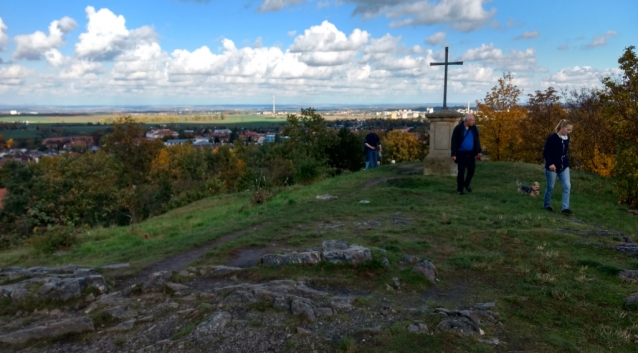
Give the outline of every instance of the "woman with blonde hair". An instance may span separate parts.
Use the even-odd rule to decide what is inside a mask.
[[[553,190],[558,176],[563,187],[562,200],[562,213],[566,215],[571,215],[570,204],[570,191],[571,187],[569,161],[568,155],[569,149],[570,135],[573,129],[573,125],[570,121],[563,119],[558,124],[555,129],[555,133],[551,134],[547,139],[544,147],[543,156],[545,160],[546,190],[544,200],[544,208],[549,211],[554,211],[550,204]]]

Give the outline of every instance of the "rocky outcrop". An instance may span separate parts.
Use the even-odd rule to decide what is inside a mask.
[[[413,267],[412,272],[414,272],[422,275],[428,279],[432,284],[436,284],[436,269],[434,265],[430,262],[426,260],[423,260]]]
[[[28,342],[30,340],[42,339],[58,337],[64,335],[76,333],[90,332],[95,330],[92,321],[87,317],[80,317],[78,318],[65,319],[60,321],[52,322],[24,329],[0,336],[0,342],[11,344],[20,344]]]
[[[442,321],[437,325],[437,330],[443,332],[452,333],[462,337],[467,337],[485,334],[481,327],[486,324],[493,325],[498,323],[500,317],[498,313],[492,310],[496,306],[495,302],[478,304],[467,310],[459,310],[453,311],[442,308],[436,309],[431,315],[443,317]]]
[[[13,302],[17,302],[32,297],[63,301],[82,297],[87,290],[92,290],[100,294],[108,291],[107,284],[104,277],[91,268],[83,268],[72,266],[54,268],[38,267],[26,269],[18,267],[0,269],[0,283],[11,283],[0,286],[0,296],[11,298]]]
[[[347,264],[358,265],[366,261],[372,260],[372,255],[370,249],[353,244],[349,244],[343,241],[335,240],[329,240],[323,242],[320,250],[314,249],[296,251],[284,254],[269,254],[262,257],[261,261],[262,265],[277,266],[293,264],[308,264],[313,265],[317,264],[321,261],[324,261],[335,264]],[[389,267],[389,262],[385,259],[384,263]]]

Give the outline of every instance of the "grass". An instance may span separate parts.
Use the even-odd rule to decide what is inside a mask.
[[[258,229],[222,244],[198,260],[195,265],[227,264],[241,249],[271,247],[292,249],[317,246],[325,239],[343,239],[351,243],[386,249],[392,267],[387,270],[374,261],[360,268],[322,264],[318,266],[261,267],[240,273],[240,278],[256,280],[308,277],[325,279],[319,287],[344,286],[358,293],[357,305],[363,307],[377,302],[366,297],[393,297],[386,287],[395,276],[399,279],[405,303],[395,303],[398,308],[404,305],[454,308],[479,302],[496,301],[505,327],[503,333],[487,330],[486,337],[496,337],[508,343],[507,351],[580,352],[633,352],[638,331],[638,310],[623,306],[624,298],[638,291],[636,284],[622,281],[616,276],[621,269],[638,269],[638,260],[600,245],[618,243],[613,238],[582,234],[602,227],[621,232],[633,239],[638,235],[638,217],[631,216],[616,201],[610,181],[588,173],[572,172],[572,208],[576,215],[570,218],[542,210],[542,199],[517,194],[515,180],[544,182],[542,166],[513,163],[482,163],[478,166],[473,193],[462,196],[455,195],[455,178],[398,175],[402,166],[391,166],[340,176],[308,186],[296,186],[278,190],[266,205],[252,205],[249,193],[225,195],[200,201],[131,227],[96,229],[78,233],[78,243],[65,256],[53,256],[37,253],[25,246],[0,252],[0,267],[70,264],[94,266],[128,261],[137,269],[153,261],[209,242],[226,234],[257,225]],[[398,328],[356,343],[356,351],[376,352],[433,351],[486,352],[495,348],[477,342],[444,335],[415,335]],[[423,278],[397,266],[404,253],[428,259],[436,265],[440,281],[434,286]],[[368,181],[386,177],[401,177],[367,189],[363,187]],[[336,200],[321,202],[314,197],[328,193],[340,197]],[[561,191],[558,185],[553,198],[554,206],[559,204]],[[436,327],[436,322],[422,318],[429,328]],[[371,200],[370,204],[359,204],[359,200]]]

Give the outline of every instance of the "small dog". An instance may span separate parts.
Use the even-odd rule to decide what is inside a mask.
[[[540,185],[538,182],[534,182],[531,186],[526,186],[521,184],[520,181],[517,181],[518,188],[518,192],[522,194],[528,194],[533,197],[535,197],[539,195]]]

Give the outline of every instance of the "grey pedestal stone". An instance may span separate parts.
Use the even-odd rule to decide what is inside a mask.
[[[430,137],[429,152],[424,161],[424,175],[447,176],[456,176],[457,172],[457,166],[451,158],[451,141],[454,128],[464,116],[464,114],[451,110],[445,109],[426,115],[430,123]]]

